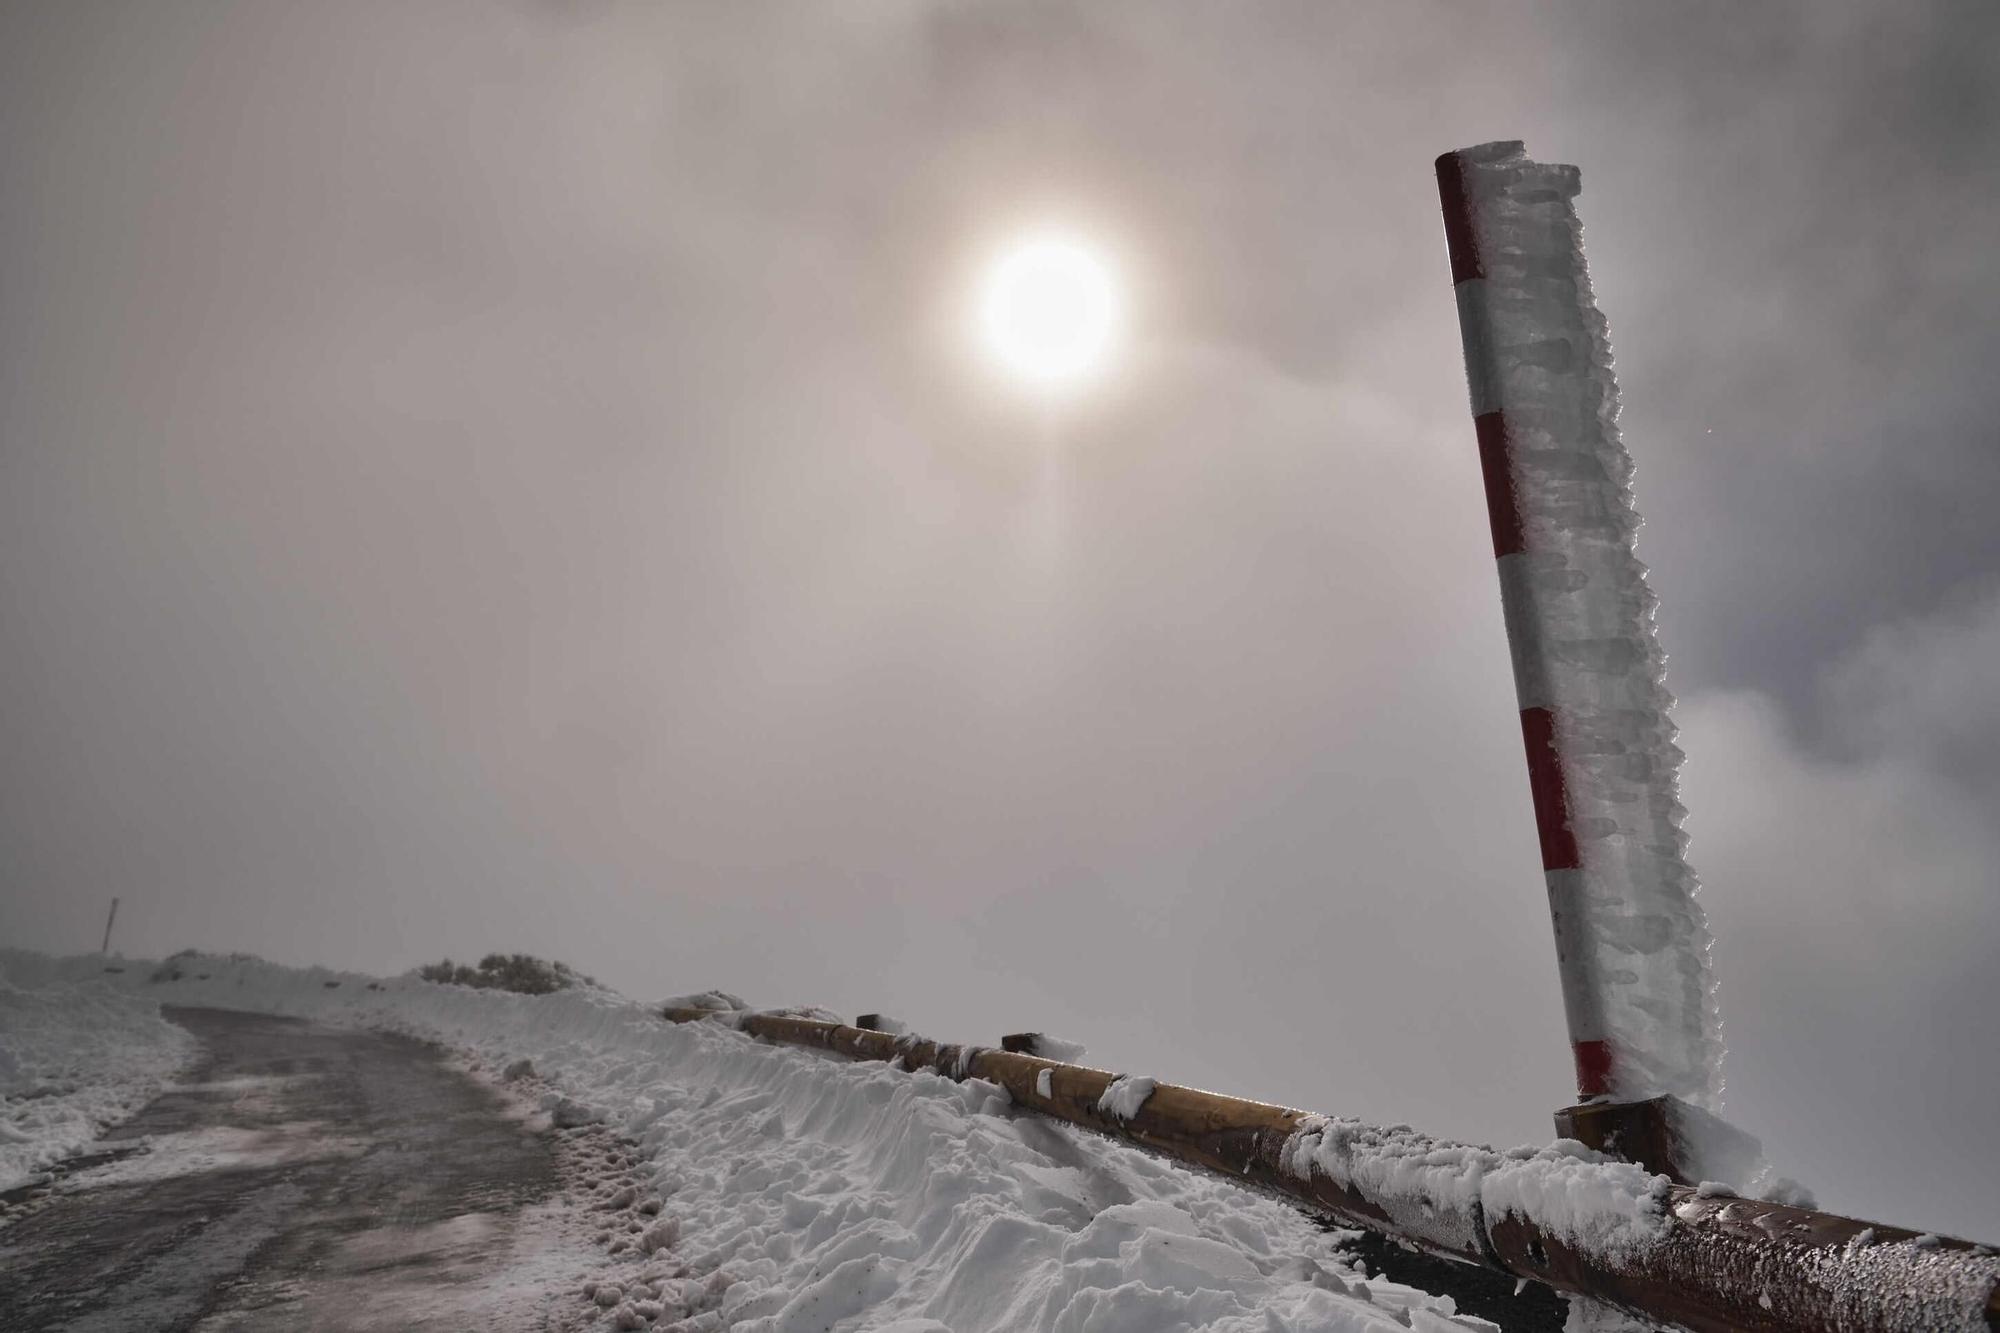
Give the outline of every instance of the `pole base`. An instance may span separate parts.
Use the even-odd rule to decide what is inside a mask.
[[[1591,1102],[1563,1108],[1553,1114],[1558,1136],[1579,1141],[1592,1149],[1633,1162],[1656,1174],[1667,1176],[1677,1184],[1694,1186],[1692,1154],[1676,1129],[1675,1098],[1664,1095],[1636,1102]]]

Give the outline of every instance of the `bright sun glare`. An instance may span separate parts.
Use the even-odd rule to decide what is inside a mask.
[[[1074,385],[1100,366],[1117,329],[1120,313],[1118,295],[1111,270],[1101,257],[1074,237],[1050,233],[1024,241],[1000,256],[987,274],[980,301],[980,322],[990,350],[1007,370],[1049,389]]]

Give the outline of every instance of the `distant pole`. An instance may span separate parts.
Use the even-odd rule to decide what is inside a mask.
[[[112,930],[119,904],[120,899],[114,895],[110,905],[105,928],[101,953],[108,955],[109,945],[111,938]]]
[[[1618,402],[1606,323],[1594,304],[1573,201],[1581,186],[1577,168],[1533,162],[1516,141],[1447,152],[1436,163],[1470,394],[1579,1095],[1627,1102],[1667,1093],[1711,1108],[1719,1094],[1721,1050],[1705,918],[1694,898],[1697,881],[1684,859],[1674,734],[1653,621],[1655,602],[1632,544],[1639,521],[1628,486],[1632,465],[1615,426]]]

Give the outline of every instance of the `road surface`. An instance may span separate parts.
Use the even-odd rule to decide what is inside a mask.
[[[39,1206],[0,1227],[0,1329],[108,1333],[142,1330],[248,1330],[561,1329],[573,1326],[576,1299],[563,1279],[590,1258],[553,1202],[560,1189],[556,1147],[550,1135],[532,1133],[492,1090],[447,1067],[435,1047],[380,1032],[331,1029],[284,1017],[169,1007],[164,1013],[200,1038],[205,1054],[187,1079],[109,1135],[94,1156],[74,1165]]]

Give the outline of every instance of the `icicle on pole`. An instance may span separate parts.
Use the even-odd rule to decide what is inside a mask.
[[[1510,140],[1444,154],[1437,169],[1479,456],[1485,486],[1566,1011],[1581,1097],[1629,1101],[1668,1093],[1713,1110],[1719,1094],[1721,1047],[1705,917],[1695,899],[1697,880],[1685,859],[1677,776],[1680,761],[1654,621],[1656,603],[1632,544],[1640,520],[1629,488],[1633,465],[1617,430],[1618,396],[1606,323],[1593,300],[1573,201],[1581,186],[1577,167],[1536,163]]]

